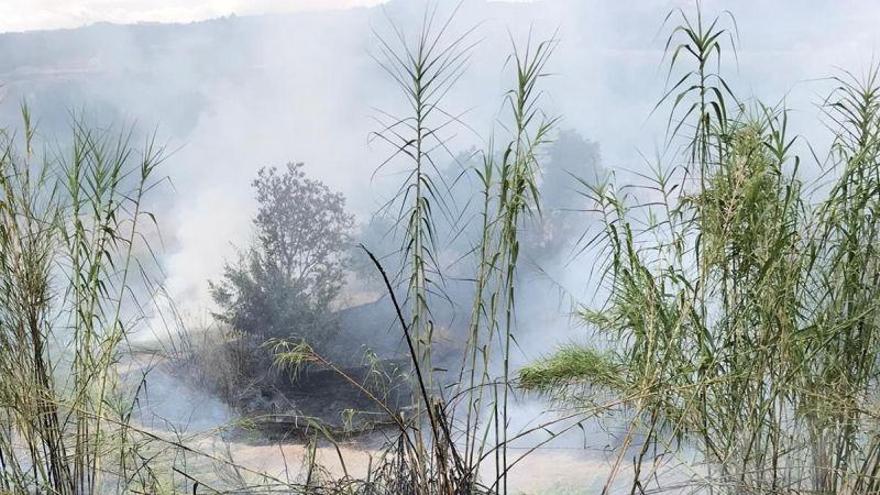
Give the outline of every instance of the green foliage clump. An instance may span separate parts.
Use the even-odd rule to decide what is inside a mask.
[[[281,172],[274,168],[262,168],[253,183],[259,207],[254,223],[256,234],[256,241],[242,253],[237,263],[226,263],[222,281],[211,284],[211,294],[220,311],[215,316],[236,330],[263,340],[271,338],[305,339],[312,345],[319,346],[326,343],[333,333],[331,304],[338,295],[343,283],[342,261],[353,222],[352,216],[345,211],[345,201],[341,194],[332,192],[324,183],[306,177],[301,164],[290,164]]]
[[[521,387],[528,390],[550,390],[575,384],[585,384],[604,387],[614,390],[624,389],[626,380],[625,368],[615,361],[612,356],[608,353],[585,347],[573,345],[569,345],[560,349],[555,353],[519,370],[518,382]]]

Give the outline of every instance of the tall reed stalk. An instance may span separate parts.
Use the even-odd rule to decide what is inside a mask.
[[[380,36],[380,64],[399,87],[409,112],[404,117],[383,112],[381,129],[375,136],[395,147],[393,153],[380,169],[402,158],[407,168],[406,177],[389,206],[396,205],[406,263],[400,271],[407,287],[404,305],[397,305],[392,283],[385,277],[412,355],[416,411],[401,445],[414,447],[409,457],[415,473],[407,493],[507,493],[511,377],[510,359],[515,337],[515,300],[520,231],[529,215],[538,213],[539,150],[548,140],[556,120],[545,116],[541,109],[539,85],[556,41],[527,42],[524,47],[515,46],[511,59],[515,85],[506,95],[505,109],[511,122],[503,127],[509,138],[500,151],[491,146],[483,154],[482,167],[474,171],[483,186],[480,218],[481,230],[473,253],[476,258],[468,340],[463,353],[458,381],[450,384],[445,376],[436,376],[431,356],[433,326],[431,304],[443,294],[444,274],[439,262],[435,208],[448,219],[457,217],[448,189],[435,165],[435,153],[446,151],[445,128],[464,125],[459,116],[442,109],[443,99],[465,69],[473,46],[471,29],[456,37],[449,35],[455,13],[438,23],[436,7],[427,9],[419,35],[412,41],[392,22],[395,44]],[[484,486],[479,469],[488,456],[495,456],[495,476]],[[465,415],[463,428],[456,430],[457,411]],[[373,258],[384,277],[385,269]],[[444,389],[453,391],[447,399]]]
[[[405,113],[398,115],[385,111],[379,118],[382,128],[373,135],[393,146],[394,151],[379,168],[394,164],[399,158],[403,158],[406,177],[387,207],[397,209],[397,224],[402,235],[402,250],[406,264],[400,271],[405,280],[407,321],[402,324],[413,353],[414,366],[418,369],[412,390],[424,390],[422,394],[414,394],[414,424],[417,430],[427,416],[435,451],[439,454],[441,435],[433,404],[427,397],[427,389],[433,392],[434,372],[432,348],[435,323],[429,304],[443,289],[443,274],[437,256],[437,240],[435,236],[435,212],[448,214],[449,208],[445,201],[448,185],[437,179],[436,154],[445,150],[445,129],[459,119],[442,107],[443,100],[465,69],[475,42],[471,39],[472,29],[454,37],[449,30],[456,11],[440,19],[437,4],[427,9],[417,36],[412,40],[392,21],[393,40],[378,35],[379,53],[376,57],[377,62],[397,85],[404,99]],[[427,486],[430,475],[429,446],[421,434],[414,435],[414,460],[421,486]]]

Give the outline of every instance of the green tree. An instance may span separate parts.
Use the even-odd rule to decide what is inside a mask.
[[[353,223],[353,217],[345,211],[345,198],[339,193],[332,192],[324,183],[306,177],[301,163],[289,163],[281,173],[276,167],[261,169],[253,183],[259,207],[254,222],[256,236],[252,245],[242,252],[236,263],[225,263],[222,281],[210,283],[212,298],[220,309],[214,316],[237,330],[264,339],[275,337],[304,339],[315,347],[326,343],[335,329],[330,306],[343,286],[342,260]]]

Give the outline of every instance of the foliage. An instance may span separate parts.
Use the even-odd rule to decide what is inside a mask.
[[[289,164],[281,174],[276,168],[262,168],[253,183],[259,207],[254,222],[256,241],[240,257],[237,263],[227,263],[224,268],[224,277],[220,282],[211,284],[211,294],[221,311],[215,315],[236,330],[265,339],[274,337],[305,338],[314,345],[323,345],[332,335],[331,304],[340,292],[343,279],[341,262],[353,221],[344,208],[344,198],[320,182],[306,177],[301,164]]]
[[[542,147],[539,179],[536,184],[539,197],[544,198],[542,214],[529,218],[522,229],[521,248],[525,257],[538,266],[557,261],[576,247],[581,220],[575,213],[589,207],[590,203],[581,194],[573,177],[583,177],[590,185],[603,180],[606,174],[603,168],[598,144],[583,137],[573,129],[563,129]],[[475,171],[482,167],[482,152],[472,150],[456,154],[436,171],[436,182],[445,185],[443,201],[454,212],[452,219],[445,216],[435,220],[433,226],[434,236],[438,240],[434,256],[443,266],[445,278],[470,277],[473,271],[473,252],[482,235],[482,210],[483,182]],[[395,220],[384,210],[359,227],[357,238],[377,256],[384,266],[398,267],[402,266],[400,243],[395,237]],[[384,289],[372,263],[359,249],[351,255],[350,267],[360,281],[368,288],[380,291]],[[493,161],[499,162],[503,158],[496,149]],[[447,294],[453,300],[457,299],[455,294]]]
[[[151,493],[180,490],[171,473],[182,475],[191,491],[456,495],[509,492],[508,471],[543,442],[514,458],[509,445],[534,431],[549,432],[556,418],[517,433],[510,431],[514,384],[573,402],[572,429],[588,418],[612,410],[626,423],[626,434],[604,489],[608,492],[625,463],[631,464],[631,494],[683,489],[691,493],[878,493],[880,464],[880,416],[877,412],[880,339],[880,68],[859,77],[844,72],[824,104],[826,123],[835,136],[818,184],[806,183],[785,108],[739,102],[722,75],[721,55],[737,29],[729,17],[706,21],[698,7],[695,19],[682,12],[666,43],[671,83],[657,107],[667,107],[671,165],[661,163],[634,186],[619,186],[611,180],[572,179],[594,203],[600,231],[583,237],[585,250],[597,253],[604,300],[579,312],[581,320],[605,336],[610,348],[571,345],[517,372],[509,362],[516,343],[517,276],[532,228],[545,218],[541,190],[555,203],[567,181],[544,171],[558,158],[549,143],[557,121],[540,110],[540,85],[556,40],[513,46],[514,85],[506,95],[508,125],[466,169],[478,183],[475,245],[465,252],[475,262],[467,341],[455,383],[444,383],[433,359],[435,301],[443,296],[442,238],[457,232],[438,229],[437,214],[455,219],[461,206],[433,155],[447,145],[441,133],[460,119],[440,109],[444,96],[463,71],[472,45],[468,34],[449,38],[452,17],[439,22],[431,9],[414,41],[393,26],[395,43],[379,39],[383,67],[399,87],[409,114],[388,117],[377,136],[392,145],[407,174],[386,212],[399,229],[402,264],[397,274],[407,291],[402,304],[381,260],[366,251],[388,293],[411,358],[412,410],[394,409],[377,389],[397,378],[373,366],[362,384],[321,352],[332,301],[341,289],[341,257],[351,223],[342,198],[292,164],[283,173],[265,168],[257,178],[257,240],[211,289],[225,322],[267,342],[277,364],[296,375],[304,366],[327,367],[379,405],[397,432],[365,478],[331,477],[316,462],[316,441],[308,444],[303,480],[284,481],[137,428],[131,421],[136,398],[117,386],[120,347],[139,320],[131,278],[146,273],[137,254],[149,253],[139,226],[148,215],[140,206],[160,157],[150,143],[137,158],[124,135],[118,137],[75,124],[71,154],[36,154],[27,111],[23,138],[3,132],[0,166],[0,488],[3,492],[78,494],[112,490]],[[188,455],[206,457],[216,465],[208,481],[177,463]],[[661,472],[667,466],[690,471],[670,485]],[[231,471],[229,489],[207,484],[223,476],[219,466]],[[346,470],[332,431],[320,432],[335,447]],[[592,147],[576,147],[591,161]],[[494,457],[494,474],[483,471]]]
[[[880,102],[876,68],[860,79],[846,74],[825,104],[829,126],[836,136],[822,175],[831,185],[808,190],[799,176],[800,159],[795,153],[795,139],[789,135],[786,109],[738,103],[720,72],[723,42],[731,32],[719,18],[707,23],[698,9],[696,19],[685,16],[669,37],[670,71],[684,70],[660,103],[670,103],[670,140],[679,145],[679,167],[658,167],[641,189],[650,198],[641,200],[608,182],[588,189],[603,223],[590,245],[603,255],[603,274],[609,297],[599,309],[583,309],[584,320],[612,338],[628,379],[619,395],[635,413],[628,427],[627,443],[638,432],[646,433],[646,441],[633,461],[632,492],[668,488],[655,476],[663,465],[696,448],[698,461],[682,463],[693,470],[692,487],[712,493],[869,493],[877,490],[878,446],[876,405],[878,335],[877,235]],[[606,382],[605,368],[559,367],[558,381]],[[617,474],[626,449],[622,449],[606,488]],[[553,360],[565,361],[573,351],[569,348]],[[680,69],[686,57],[697,67]]]
[[[600,182],[606,175],[601,164],[601,153],[598,143],[584,137],[573,129],[560,129],[552,142],[548,143],[545,149],[545,159],[542,165],[541,180],[539,186],[543,207],[548,210],[571,209],[577,207],[577,200],[581,197],[573,177],[583,178],[592,183]]]
[[[512,122],[504,128],[508,138],[498,150],[493,143],[473,161],[470,155],[456,164],[473,164],[449,181],[450,175],[437,167],[433,152],[447,149],[441,131],[461,121],[454,114],[442,109],[442,99],[460,75],[472,47],[469,30],[457,37],[448,35],[452,17],[436,25],[435,10],[428,10],[419,36],[411,43],[395,25],[396,46],[380,38],[384,60],[379,61],[400,88],[411,113],[403,116],[389,116],[378,136],[395,148],[388,162],[402,155],[407,176],[389,205],[398,205],[396,224],[401,226],[404,263],[398,272],[408,288],[403,306],[398,304],[393,286],[377,257],[367,251],[383,278],[411,352],[415,414],[401,422],[399,459],[411,466],[399,489],[407,493],[507,493],[508,458],[511,374],[509,363],[513,343],[516,283],[520,249],[520,232],[528,219],[539,214],[538,195],[541,150],[549,143],[556,119],[545,116],[540,106],[540,85],[556,39],[514,46],[511,67],[514,83],[505,96],[506,117]],[[455,218],[467,206],[459,204],[454,184],[470,175],[479,186],[473,236],[461,236],[476,243],[463,251],[461,258],[473,259],[473,303],[458,381],[450,384],[438,379],[432,356],[435,304],[443,302],[446,277],[441,262],[440,238],[452,244],[467,227],[458,226],[449,233],[439,226],[435,212],[441,212],[446,219]],[[479,470],[489,455],[495,457],[495,474],[484,486]],[[443,389],[451,390],[453,401],[447,404]],[[494,431],[494,441],[487,440],[489,433]],[[500,376],[489,375],[500,368]],[[457,413],[465,415],[463,424]]]
[[[455,36],[449,31],[454,12],[444,19],[437,17],[439,5],[426,8],[424,20],[418,32],[409,38],[392,22],[390,36],[377,36],[378,52],[375,57],[378,64],[388,75],[402,97],[403,113],[382,112],[379,118],[381,129],[372,136],[390,145],[394,152],[377,168],[399,164],[403,169],[404,179],[386,208],[398,214],[391,214],[400,235],[401,255],[404,261],[400,274],[405,279],[407,312],[420,362],[428,369],[433,369],[431,352],[435,326],[429,307],[432,296],[442,291],[442,267],[438,260],[436,218],[441,215],[452,216],[450,206],[445,200],[449,185],[439,180],[437,157],[447,149],[445,133],[448,126],[460,123],[454,113],[443,108],[444,98],[462,75],[476,41],[472,39],[473,28]]]
[[[141,469],[136,434],[127,428],[133,407],[130,395],[119,384],[115,366],[121,354],[121,346],[141,320],[134,291],[150,260],[142,232],[152,217],[141,205],[146,194],[156,183],[152,177],[163,153],[149,141],[140,153],[130,145],[130,134],[91,129],[78,119],[73,123],[69,147],[57,153],[35,151],[39,138],[25,107],[21,134],[4,128],[0,141],[0,332],[0,492],[79,494],[108,490],[154,490],[158,480],[151,469]]]
[[[615,390],[619,390],[625,387],[624,368],[609,355],[593,349],[571,345],[560,349],[552,355],[519,370],[518,375],[519,386],[529,390],[549,390],[553,391],[570,385],[570,380],[579,380],[587,376],[591,385],[603,386]]]

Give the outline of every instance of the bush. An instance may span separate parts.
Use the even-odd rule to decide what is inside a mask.
[[[302,164],[291,164],[281,173],[274,167],[261,169],[253,183],[259,206],[254,222],[256,238],[253,244],[241,253],[236,263],[226,263],[222,280],[211,284],[211,295],[220,309],[214,316],[238,331],[264,339],[273,338],[303,339],[318,347],[328,342],[334,330],[330,307],[343,285],[343,273],[340,265],[354,219],[345,211],[343,195],[333,192],[320,181],[306,178]]]

